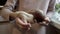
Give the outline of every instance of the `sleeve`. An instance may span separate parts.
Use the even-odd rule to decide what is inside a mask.
[[[47,16],[50,17],[52,16],[55,11],[55,8],[56,0],[50,0],[50,1],[47,12]]]
[[[5,8],[10,9],[8,10],[13,10],[13,8],[14,8],[17,1],[18,0],[7,0],[7,1],[4,7]]]
[[[0,14],[4,19],[9,20],[9,14],[13,12],[12,11],[15,6],[17,0],[7,0],[6,4],[4,6],[0,12]]]

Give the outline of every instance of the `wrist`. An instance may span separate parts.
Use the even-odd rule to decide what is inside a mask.
[[[10,13],[10,17],[15,18],[17,17],[17,14],[15,12],[11,12],[13,13]]]

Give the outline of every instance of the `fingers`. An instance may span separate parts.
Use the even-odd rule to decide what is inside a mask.
[[[44,22],[39,22],[40,25],[46,26],[50,23],[46,23],[46,21],[42,21]]]
[[[31,27],[31,24],[29,23],[24,23],[21,19],[17,18],[16,19],[16,24],[21,28],[28,29],[28,31]]]
[[[49,24],[45,21],[41,22],[46,25],[47,25]]]
[[[47,17],[44,19],[45,20],[41,22],[45,25],[48,25],[50,21],[49,17]]]
[[[19,28],[27,31],[30,30],[30,27],[23,26],[19,24],[16,24]]]
[[[46,25],[48,25],[50,21],[49,17],[46,17],[42,22],[38,22],[42,25],[48,26]]]
[[[49,21],[50,23],[50,21],[49,17],[47,17],[43,20]]]
[[[27,25],[27,23],[24,23],[21,19],[17,18],[16,17],[16,22],[20,24],[21,25]]]

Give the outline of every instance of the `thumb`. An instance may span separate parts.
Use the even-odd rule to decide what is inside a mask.
[[[32,27],[30,23],[28,23],[29,27]]]

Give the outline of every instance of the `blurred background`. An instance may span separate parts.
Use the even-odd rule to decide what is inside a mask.
[[[7,0],[0,0],[0,5],[4,5],[5,4]]]
[[[56,6],[56,11],[60,13],[60,0],[56,0],[56,5],[55,8]]]

